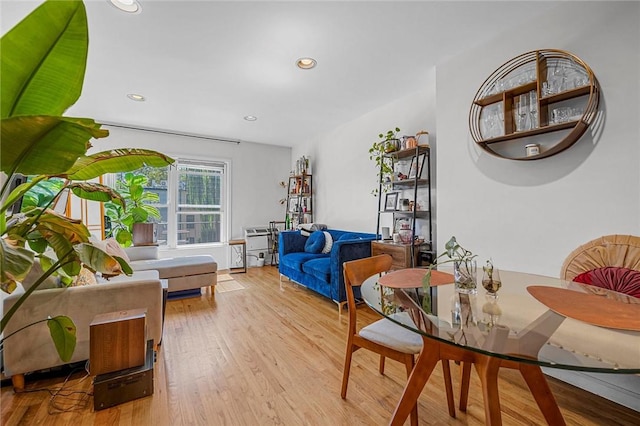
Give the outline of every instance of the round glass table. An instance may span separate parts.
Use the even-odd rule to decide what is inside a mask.
[[[565,423],[540,367],[604,373],[640,374],[640,299],[600,288],[544,276],[500,270],[503,284],[496,297],[489,296],[481,287],[474,293],[455,292],[452,275],[439,273],[436,284],[426,291],[420,286],[425,269],[404,269],[369,278],[361,287],[362,296],[367,305],[383,316],[422,336],[423,348],[390,423],[402,425],[439,360],[461,361],[463,367],[460,408],[466,410],[469,372],[474,365],[482,382],[486,424],[499,425],[501,421],[497,376],[499,368],[514,368],[521,372],[547,422],[554,425]]]

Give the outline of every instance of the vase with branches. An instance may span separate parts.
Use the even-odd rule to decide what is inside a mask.
[[[462,247],[457,241],[455,236],[452,236],[449,241],[445,244],[445,251],[438,255],[427,269],[422,281],[425,297],[423,301],[423,308],[429,312],[431,311],[430,288],[432,270],[443,264],[454,263],[454,278],[457,291],[474,291],[476,287],[476,272],[475,259],[477,256],[470,251]]]

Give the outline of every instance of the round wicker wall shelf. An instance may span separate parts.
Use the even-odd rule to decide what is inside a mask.
[[[516,160],[533,160],[548,157],[569,148],[583,135],[595,118],[599,100],[599,90],[596,78],[590,67],[575,55],[562,50],[547,49],[528,52],[514,58],[502,65],[485,80],[474,97],[469,116],[470,131],[475,142],[484,150],[499,157]]]

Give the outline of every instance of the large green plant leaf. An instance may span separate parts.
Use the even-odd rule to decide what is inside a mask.
[[[112,173],[136,170],[146,165],[153,167],[164,167],[173,163],[175,160],[161,153],[155,151],[140,149],[115,149],[117,150],[106,151],[80,158],[69,172],[65,175],[68,179],[75,180],[89,180],[107,173]]]
[[[75,252],[73,244],[66,240],[62,234],[50,232],[45,238],[56,254],[56,257],[61,261],[62,269],[68,276],[75,276],[79,274],[81,269],[81,263],[78,254]]]
[[[44,176],[40,176],[28,182],[22,184],[15,188],[9,195],[0,208],[0,214],[2,214],[13,204],[19,199],[24,196],[27,192],[39,182],[46,177]],[[4,229],[1,230],[4,232]]]
[[[144,208],[140,207],[134,207],[134,208],[130,210],[130,212],[133,218],[133,223],[143,223],[147,221],[149,215],[148,213]]]
[[[2,119],[1,126],[0,170],[10,173],[21,173],[27,175],[60,175],[69,170],[76,162],[79,157],[84,155],[90,146],[88,142],[91,138],[99,138],[108,136],[108,131],[100,129],[101,125],[90,119],[47,116],[22,116]]]
[[[52,233],[60,234],[61,235],[72,244],[76,244],[89,241],[90,233],[84,224],[80,220],[72,219],[58,214],[48,209],[47,212],[41,215],[35,228],[46,238]]]
[[[56,317],[48,319],[47,324],[49,328],[51,336],[61,360],[65,362],[69,362],[74,352],[76,345],[76,327],[71,319],[65,316],[56,316]]]
[[[161,215],[159,209],[154,206],[150,205],[143,205],[142,208],[147,212],[148,216],[159,220],[161,219]]]
[[[125,202],[122,196],[115,190],[105,185],[91,182],[75,182],[68,185],[68,188],[77,196],[83,199],[102,202],[113,202],[118,204],[123,207],[125,206]]]
[[[105,276],[114,276],[124,272],[125,274],[130,275],[132,274],[132,269],[121,257],[111,256],[100,248],[88,243],[75,245],[74,247],[79,256],[81,261],[91,269],[101,273]]]
[[[19,115],[60,115],[79,98],[82,89],[88,49],[88,32],[85,7],[81,1],[47,1],[35,10],[22,21],[2,37],[0,42],[1,58],[0,67],[2,100],[0,106],[0,116],[4,118]]]
[[[21,281],[27,274],[31,268],[34,260],[34,252],[19,246],[14,246],[8,243],[7,239],[0,238],[0,277],[1,281],[0,286],[1,290],[11,294],[16,287],[16,281]]]

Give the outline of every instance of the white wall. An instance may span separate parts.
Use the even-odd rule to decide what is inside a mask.
[[[278,201],[285,195],[285,191],[278,185],[279,181],[284,180],[291,164],[291,148],[245,142],[239,144],[220,142],[205,139],[126,129],[110,126],[104,126],[111,132],[109,137],[94,141],[91,153],[122,147],[152,149],[174,157],[210,160],[230,160],[231,215],[230,220],[231,238],[244,238],[243,227],[250,226],[267,226],[271,220],[283,220],[284,208]],[[173,250],[161,250],[161,257],[170,257],[187,253],[192,254],[212,254],[217,261],[219,269],[227,269],[229,252],[227,244],[218,244],[213,247],[199,248],[181,248]]]
[[[379,133],[396,126],[402,129],[401,134],[413,134],[422,129],[428,129],[434,158],[438,252],[442,251],[445,242],[453,235],[467,248],[478,254],[481,261],[490,257],[502,268],[557,276],[564,258],[575,247],[595,237],[613,233],[640,234],[640,57],[640,4],[635,2],[558,2],[557,8],[543,19],[515,23],[500,37],[478,48],[459,54],[432,70],[425,70],[425,83],[411,96],[394,101],[348,123],[327,135],[317,135],[291,154],[293,161],[301,155],[310,155],[313,162],[316,221],[334,228],[375,232],[377,199],[369,194],[376,185],[376,168],[368,157],[368,149]],[[576,54],[592,67],[601,85],[600,116],[594,126],[571,149],[550,158],[526,162],[499,159],[477,148],[469,133],[468,116],[472,99],[483,81],[500,65],[519,54],[541,48],[563,49]]]
[[[420,130],[429,130],[430,142],[435,142],[435,70],[425,70],[424,84],[416,89],[415,93],[383,106],[336,129],[331,133],[310,139],[306,145],[294,150],[292,157],[297,158],[303,155],[311,155],[314,179],[314,221],[326,224],[331,228],[365,232],[375,232],[378,199],[371,194],[372,190],[378,187],[377,174],[378,170],[373,161],[369,159],[368,151],[374,141],[378,141],[378,135],[396,127],[401,129],[400,135],[414,135]]]
[[[478,254],[481,260],[492,257],[496,265],[505,268],[557,276],[564,259],[573,248],[601,235],[617,233],[640,235],[640,64],[640,4],[636,2],[559,2],[556,10],[541,21],[525,22],[484,46],[460,54],[437,68],[438,185],[439,247],[453,234],[467,248]],[[535,161],[513,161],[496,158],[477,148],[468,131],[468,115],[471,101],[480,85],[499,66],[518,54],[541,48],[561,49],[573,53],[590,65],[602,86],[599,123],[571,148],[553,157]]]

